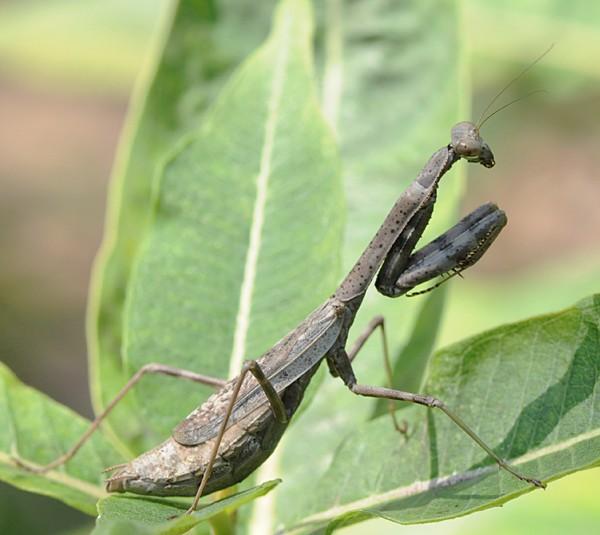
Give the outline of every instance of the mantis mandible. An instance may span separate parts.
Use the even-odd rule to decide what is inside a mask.
[[[158,373],[184,378],[219,388],[216,392],[181,422],[166,441],[127,463],[107,469],[115,472],[107,480],[106,487],[109,492],[130,492],[145,495],[170,496],[195,496],[188,513],[197,508],[200,497],[235,484],[244,479],[266,460],[275,448],[302,399],[305,390],[321,362],[325,360],[333,377],[339,376],[351,392],[357,395],[415,403],[442,411],[501,467],[517,478],[538,487],[546,487],[542,481],[519,473],[503,460],[456,414],[441,401],[432,396],[361,384],[353,371],[352,362],[370,334],[384,326],[383,318],[375,318],[350,351],[345,350],[348,333],[369,286],[377,274],[376,287],[384,296],[395,297],[405,294],[416,286],[445,274],[457,274],[474,264],[485,252],[507,222],[504,212],[491,203],[479,207],[449,230],[419,250],[413,251],[431,216],[440,179],[461,158],[491,168],[494,164],[493,153],[480,136],[478,125],[462,121],[452,128],[450,143],[435,152],[417,177],[400,196],[369,244],[333,294],[301,323],[258,359],[246,361],[239,376],[227,381],[159,364],[146,365],[135,374],[71,449],[50,464],[38,466],[16,460],[21,466],[36,472],[44,472],[65,463],[72,458],[112,409],[146,373]]]

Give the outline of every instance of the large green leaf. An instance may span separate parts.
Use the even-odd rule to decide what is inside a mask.
[[[169,502],[138,497],[130,497],[112,496],[100,501],[98,505],[99,516],[97,522],[97,526],[93,533],[97,535],[139,534],[144,535],[177,535],[181,533],[185,533],[202,522],[209,520],[222,513],[231,513],[241,506],[270,492],[280,482],[275,480],[224,498],[199,508],[193,515],[183,515],[189,506],[189,501],[173,500]]]
[[[22,384],[7,367],[0,363],[0,479],[22,489],[57,498],[88,514],[95,515],[96,501],[105,495],[102,470],[123,460],[107,440],[98,432],[68,464],[42,475],[34,474],[16,466],[12,457],[16,457],[36,463],[44,464],[53,460],[76,442],[89,425],[85,419],[33,389]]]
[[[237,375],[243,360],[259,356],[317,305],[331,290],[337,280],[342,208],[336,149],[330,133],[320,115],[313,86],[310,11],[305,1],[285,1],[276,15],[274,29],[266,44],[239,68],[205,118],[201,128],[188,136],[163,168],[156,195],[152,222],[138,256],[130,285],[125,323],[125,353],[130,374],[147,362],[158,361],[220,377]],[[135,389],[145,424],[156,432],[155,441],[167,435],[175,424],[203,399],[198,386],[152,377]]]
[[[349,269],[378,227],[398,195],[416,175],[433,151],[447,143],[451,126],[465,114],[468,93],[465,89],[463,45],[459,38],[459,19],[454,2],[396,2],[374,1],[349,3],[331,0],[319,12],[318,54],[321,59],[324,112],[336,124],[344,162],[344,184],[349,205],[344,262],[345,268]],[[369,400],[356,398],[337,380],[326,378],[310,406],[287,432],[275,453],[259,471],[258,481],[280,476],[285,482],[262,501],[255,503],[254,533],[266,532],[292,512],[307,485],[324,471],[348,426],[370,418],[375,405]],[[423,303],[422,299],[387,299],[369,291],[350,336],[351,341],[376,313],[386,317],[391,348],[394,355],[399,354]],[[462,186],[460,167],[441,186],[437,211],[428,233],[429,237],[449,226],[456,216],[456,206]],[[354,363],[358,378],[375,384],[384,384],[384,369],[379,336],[374,336]],[[440,314],[429,314],[433,306],[424,311],[433,338]],[[416,368],[422,370],[429,354],[423,350]]]
[[[425,391],[442,399],[459,414],[502,456],[523,472],[548,481],[600,462],[600,295],[595,295],[566,310],[498,328],[454,345],[436,354],[429,369]],[[410,423],[411,432],[407,441],[397,434],[386,416],[354,429],[336,455],[325,476],[304,490],[305,504],[298,508],[288,526],[311,531],[329,524],[330,528],[373,516],[380,516],[400,523],[418,523],[446,519],[502,503],[533,489],[496,467],[486,454],[443,415],[414,406],[402,414]]]
[[[95,409],[100,412],[129,378],[129,371],[124,369],[122,358],[124,301],[129,286],[132,267],[152,213],[151,193],[160,164],[176,140],[184,134],[199,127],[200,118],[228,77],[244,56],[260,42],[266,32],[265,18],[260,9],[242,12],[228,2],[223,2],[218,11],[212,0],[193,0],[173,5],[173,12],[167,14],[163,31],[156,45],[154,64],[147,68],[132,102],[113,177],[104,239],[94,273],[88,318],[90,365],[90,386]],[[112,429],[132,448],[131,439],[140,433],[139,414],[127,397],[109,419]],[[152,444],[147,443],[133,448],[138,451]]]

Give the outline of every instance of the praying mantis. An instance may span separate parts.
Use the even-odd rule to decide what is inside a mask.
[[[456,414],[441,401],[431,396],[360,383],[354,373],[352,362],[369,336],[379,328],[384,329],[384,319],[376,317],[350,350],[346,350],[348,334],[368,288],[373,280],[378,291],[389,298],[401,296],[423,283],[445,274],[454,275],[473,265],[486,251],[507,222],[505,213],[492,203],[482,205],[436,239],[415,252],[416,245],[432,215],[439,181],[459,159],[489,167],[495,164],[492,151],[481,137],[478,126],[470,122],[460,122],[452,128],[450,143],[436,151],[416,178],[398,198],[380,227],[353,267],[330,297],[262,356],[245,362],[239,375],[228,381],[160,364],[147,364],[132,377],[73,447],[54,461],[44,466],[38,466],[19,459],[14,459],[20,466],[40,474],[62,465],[71,459],[128,391],[146,374],[157,373],[183,378],[215,387],[217,391],[183,420],[163,443],[127,463],[106,469],[114,474],[107,479],[106,487],[109,492],[123,492],[159,496],[195,496],[187,513],[196,510],[200,497],[240,482],[265,461],[274,450],[301,402],[305,390],[322,361],[326,361],[332,376],[340,378],[351,392],[356,395],[415,403],[442,411],[502,468],[517,478],[536,487],[546,487],[542,481],[520,473],[503,460]]]

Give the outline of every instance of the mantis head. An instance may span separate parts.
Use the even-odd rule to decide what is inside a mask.
[[[474,162],[482,164],[485,168],[492,168],[495,164],[493,153],[487,143],[481,138],[478,127],[473,123],[465,121],[456,124],[451,131],[451,146],[459,157],[463,158],[470,162]]]
[[[457,123],[451,130],[451,146],[457,156],[465,159],[470,162],[474,162],[482,164],[485,168],[492,168],[495,164],[494,157],[490,148],[481,137],[479,131],[482,125],[497,113],[514,104],[536,93],[543,92],[539,90],[535,90],[511,101],[485,116],[488,111],[502,94],[545,56],[553,48],[552,44],[548,49],[532,62],[523,69],[499,91],[482,112],[479,119],[476,124],[468,121]]]

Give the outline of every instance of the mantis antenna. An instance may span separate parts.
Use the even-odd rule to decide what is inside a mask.
[[[552,45],[523,69],[522,69],[520,73],[512,79],[499,91],[482,112],[477,123],[478,130],[487,120],[500,111],[515,103],[536,93],[542,92],[545,90],[535,90],[522,97],[520,97],[497,109],[486,117],[483,118],[486,113],[493,105],[505,92],[508,89],[551,51],[555,44]]]
[[[542,93],[547,93],[547,91],[543,89],[537,89],[530,92],[526,94],[511,101],[497,109],[493,112],[486,116],[484,120],[477,124],[478,129],[493,116],[503,110],[518,102],[526,99],[535,94]]]

